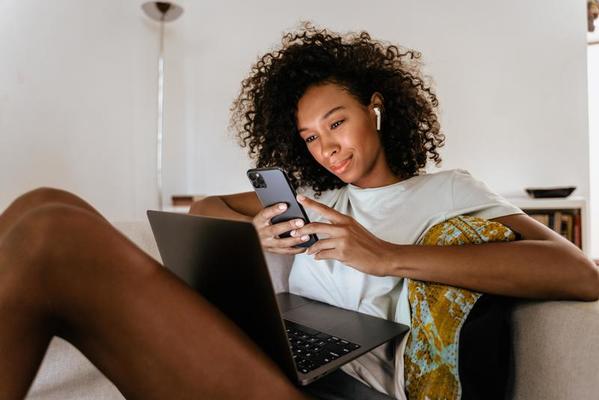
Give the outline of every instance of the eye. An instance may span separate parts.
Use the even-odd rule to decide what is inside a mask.
[[[307,137],[305,140],[306,143],[309,143],[316,139],[316,136],[314,135]]]
[[[335,129],[336,128],[344,122],[344,120],[340,120],[335,122],[331,125],[331,129]]]

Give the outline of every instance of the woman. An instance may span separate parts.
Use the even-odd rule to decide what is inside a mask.
[[[241,141],[248,145],[259,166],[279,165],[288,171],[314,223],[303,226],[292,221],[271,226],[270,218],[283,210],[277,206],[262,208],[253,192],[211,197],[194,204],[189,212],[252,221],[267,252],[297,255],[289,284],[295,292],[390,319],[409,322],[403,278],[432,281],[505,296],[594,300],[599,296],[598,271],[578,249],[552,231],[535,222],[460,170],[427,175],[421,173],[428,156],[440,162],[436,149],[443,142],[435,114],[436,98],[418,74],[414,53],[372,41],[366,33],[345,38],[308,27],[298,33],[285,35],[282,48],[259,59],[234,106],[234,121],[239,124]],[[9,400],[24,397],[51,338],[56,334],[74,344],[129,398],[286,398],[305,398],[241,331],[197,294],[121,235],[87,203],[69,192],[41,188],[17,198],[0,217],[0,360],[0,393]],[[511,243],[492,243],[481,246],[428,247],[411,245],[430,225],[456,213],[468,212],[499,221],[521,234],[523,240]],[[327,385],[343,379],[359,398],[403,396],[401,366],[379,349],[357,360],[323,384],[315,395],[326,397]],[[306,251],[293,247],[313,232],[322,239]],[[294,229],[291,238],[279,239],[278,234]]]
[[[313,223],[301,228],[301,220],[270,226],[270,217],[285,211],[273,206],[263,210],[253,192],[208,198],[192,206],[192,212],[254,221],[266,251],[296,255],[289,282],[292,292],[342,307],[352,309],[411,325],[405,278],[436,282],[492,294],[514,297],[596,299],[598,294],[597,272],[578,249],[555,233],[527,216],[464,171],[456,170],[427,175],[422,173],[428,157],[438,163],[442,161],[436,149],[444,144],[436,114],[437,98],[419,74],[418,54],[372,40],[366,33],[344,37],[307,27],[302,33],[285,35],[282,48],[262,56],[243,85],[242,91],[234,106],[233,120],[243,144],[248,146],[259,167],[278,166],[287,170],[294,184],[305,197],[303,202]],[[517,243],[443,247],[413,246],[432,225],[460,214],[468,214],[499,222],[519,233],[523,239]],[[401,358],[385,346],[342,368],[351,376],[384,393],[398,397],[405,391],[397,370],[402,368]],[[293,246],[314,233],[327,236],[304,252]],[[277,235],[291,230],[293,238],[278,240]],[[405,341],[394,350],[403,351]]]

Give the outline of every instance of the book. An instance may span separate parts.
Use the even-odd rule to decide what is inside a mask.
[[[581,218],[580,213],[576,213],[574,217],[574,244],[580,248],[582,248],[581,237],[582,236],[581,231]]]
[[[545,214],[531,214],[530,217],[536,220],[546,226],[549,226],[549,215]]]
[[[529,209],[521,209],[532,218],[551,229],[573,243],[582,250],[582,233],[581,210],[580,208],[573,208],[551,209],[547,208]]]
[[[561,234],[562,212],[560,211],[556,211],[554,214],[552,229],[559,234]]]
[[[572,242],[574,242],[573,230],[574,215],[570,214],[563,214],[562,217],[562,235],[568,240]]]

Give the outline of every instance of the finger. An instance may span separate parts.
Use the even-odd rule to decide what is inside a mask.
[[[334,223],[341,223],[346,220],[347,216],[321,203],[301,195],[297,195],[297,201],[304,206],[314,210],[329,220]]]
[[[275,216],[281,214],[287,210],[287,204],[283,203],[280,203],[267,207],[260,211],[256,216],[257,221],[260,226],[265,226],[270,225],[270,220]]]
[[[261,240],[262,246],[265,248],[287,248],[295,246],[309,240],[309,235],[305,235],[301,237],[289,237],[283,238],[269,237]]]
[[[312,222],[299,229],[292,230],[291,235],[295,237],[307,234],[326,234],[332,237],[337,237],[341,236],[345,229],[345,228],[328,223]]]
[[[292,237],[284,237],[280,238],[276,236],[270,236],[262,238],[261,239],[262,246],[265,248],[283,248],[292,247],[301,243],[305,242],[309,240],[309,235],[302,235],[304,236]]]
[[[320,239],[320,240],[308,248],[306,252],[307,255],[319,253],[319,252],[336,248],[338,244],[338,240],[334,239]]]
[[[310,239],[310,235],[304,235],[300,237],[293,237],[277,239],[277,238],[272,239],[270,246],[273,247],[286,248],[295,246],[302,243],[306,242]]]
[[[304,226],[304,221],[300,219],[295,219],[283,222],[272,225],[264,230],[268,231],[271,236],[277,236],[290,231],[295,230]]]

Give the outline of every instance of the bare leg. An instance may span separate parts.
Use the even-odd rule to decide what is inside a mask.
[[[39,206],[57,203],[61,204],[70,205],[88,210],[104,219],[91,205],[79,197],[69,192],[55,188],[41,187],[23,194],[12,202],[7,209],[0,213],[0,240],[5,233],[23,216],[28,212],[35,209]]]
[[[75,344],[128,398],[135,399],[190,398],[223,399],[246,398],[305,398],[286,379],[274,364],[234,325],[196,293],[135,246],[95,213],[79,207],[54,204],[38,207],[13,221],[12,226],[0,238],[0,365],[0,392],[6,399],[18,399],[25,395],[34,377],[50,339],[56,334]]]

